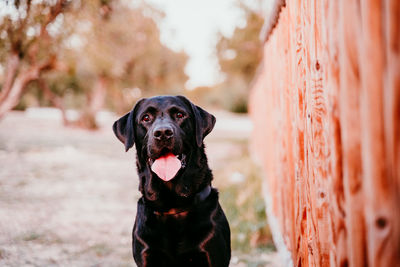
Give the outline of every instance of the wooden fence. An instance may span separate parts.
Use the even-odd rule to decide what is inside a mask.
[[[287,0],[280,12],[273,30],[266,32],[263,63],[253,86],[250,98],[250,108],[255,127],[253,147],[264,170],[268,211],[275,239],[282,251],[282,243],[289,252],[294,266],[364,266],[385,267],[400,266],[400,0]]]

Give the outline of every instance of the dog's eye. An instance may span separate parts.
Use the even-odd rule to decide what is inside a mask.
[[[149,122],[151,119],[149,115],[147,114],[146,114],[142,117],[142,121],[147,122]]]
[[[176,115],[177,118],[180,119],[184,117],[183,113],[179,112],[177,112]]]

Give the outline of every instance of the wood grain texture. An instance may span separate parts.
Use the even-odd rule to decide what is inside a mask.
[[[278,23],[265,44],[263,66],[253,86],[250,98],[250,111],[254,124],[253,148],[259,158],[265,174],[265,184],[272,203],[269,216],[276,217],[284,242],[291,253],[294,266],[400,266],[400,2],[396,0],[367,0],[363,1],[349,0],[288,0],[281,11]]]

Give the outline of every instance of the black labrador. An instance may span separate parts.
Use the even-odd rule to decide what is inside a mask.
[[[138,202],[136,219],[133,231],[133,256],[138,266],[186,266],[228,266],[231,256],[229,224],[219,203],[217,190],[211,187],[212,173],[208,165],[203,142],[204,137],[212,131],[215,123],[215,117],[182,96],[158,96],[138,101],[133,110],[115,122],[113,126],[113,130],[118,139],[124,144],[127,152],[135,143],[137,154],[137,169],[140,181],[139,188],[142,195]]]

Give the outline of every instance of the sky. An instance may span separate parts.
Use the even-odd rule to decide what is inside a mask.
[[[161,35],[161,41],[166,45],[176,51],[184,50],[190,57],[184,72],[190,77],[186,85],[187,89],[192,89],[198,86],[211,86],[223,80],[223,75],[220,71],[216,54],[215,47],[218,41],[218,34],[220,33],[228,37],[232,35],[235,28],[245,26],[246,22],[244,17],[244,13],[238,6],[236,0],[146,0],[146,2],[163,11],[166,15],[159,23]]]

